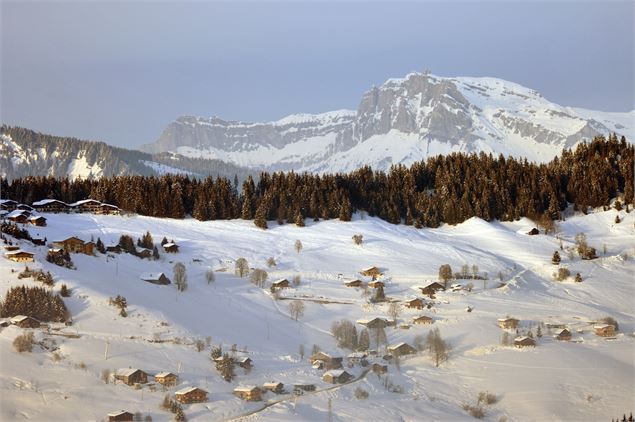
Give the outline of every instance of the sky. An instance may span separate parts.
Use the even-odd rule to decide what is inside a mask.
[[[489,2],[474,1],[416,2],[265,2],[176,2],[18,1],[0,0],[0,122],[56,135],[103,141],[130,149],[154,141],[171,121],[182,115],[215,116],[231,120],[270,121],[298,112],[316,113],[341,109],[356,109],[363,93],[389,78],[427,69],[440,76],[493,76],[534,88],[548,99],[562,105],[609,111],[634,110],[634,1]]]

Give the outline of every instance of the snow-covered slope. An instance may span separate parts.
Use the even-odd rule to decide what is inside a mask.
[[[47,215],[48,227],[29,227],[30,232],[54,240],[76,235],[86,240],[99,237],[108,245],[124,233],[139,237],[149,230],[157,241],[165,236],[181,245],[179,254],[163,254],[160,261],[141,260],[129,255],[98,256],[72,255],[77,270],[66,270],[45,262],[46,247],[21,246],[36,253],[37,266],[54,273],[57,291],[63,282],[72,289],[72,297],[65,299],[75,323],[59,332],[79,336],[72,339],[35,329],[37,340],[56,339],[60,361],[49,351],[36,347],[33,353],[16,353],[10,343],[22,330],[12,326],[0,330],[0,419],[41,421],[62,420],[102,420],[109,411],[123,409],[150,414],[155,421],[170,419],[170,414],[158,408],[165,392],[104,383],[99,377],[103,369],[139,367],[153,374],[160,371],[179,371],[180,383],[166,393],[192,385],[209,391],[209,402],[183,406],[189,421],[221,421],[254,412],[253,420],[328,420],[329,401],[335,421],[474,420],[461,408],[464,403],[475,404],[479,391],[497,394],[499,402],[486,408],[486,420],[530,421],[603,420],[632,411],[634,392],[635,315],[633,278],[635,259],[623,260],[621,254],[633,255],[635,213],[618,212],[623,222],[615,225],[615,210],[568,218],[558,226],[564,248],[571,246],[576,233],[584,232],[601,257],[585,262],[562,251],[562,264],[583,277],[582,283],[552,281],[551,254],[561,246],[556,236],[526,236],[532,222],[489,223],[473,218],[460,225],[421,230],[356,215],[352,222],[307,222],[307,228],[272,223],[265,232],[242,220],[206,222],[138,217],[75,215]],[[346,369],[361,380],[333,389],[320,379],[322,373],[299,356],[299,345],[304,345],[307,357],[314,343],[337,356],[349,353],[337,347],[329,332],[333,321],[387,315],[388,304],[370,304],[362,289],[345,288],[340,277],[359,277],[358,270],[373,264],[385,269],[386,294],[395,301],[418,296],[416,287],[436,278],[439,266],[448,262],[456,271],[462,264],[478,265],[480,274],[489,273],[488,282],[474,281],[473,291],[440,292],[431,310],[401,310],[400,325],[423,313],[435,318],[434,326],[414,325],[407,329],[387,328],[388,343],[412,342],[436,327],[453,348],[449,360],[436,369],[426,353],[401,358],[400,365],[388,364],[388,374],[380,378],[358,366]],[[508,314],[520,319],[522,331],[542,323],[564,323],[572,329],[575,342],[557,342],[546,327],[535,349],[516,349],[499,345],[502,332],[496,320]],[[255,362],[249,374],[238,368],[235,382],[222,381],[209,359],[209,347],[197,353],[193,340],[206,338],[228,351],[233,343]],[[283,382],[289,391],[293,383],[316,383],[319,392],[298,397],[267,394],[264,402],[246,403],[230,394],[237,384],[260,384],[271,380]],[[186,263],[189,289],[179,294],[173,286],[157,286],[139,280],[141,272],[162,271],[171,277],[174,262]],[[306,308],[298,323],[289,317],[287,300],[274,300],[268,288],[273,279],[301,275],[301,285],[281,292],[281,298],[303,298]],[[264,290],[233,275],[233,259],[245,256],[251,267],[268,269],[269,279]],[[16,285],[39,285],[16,275],[25,266],[1,258],[0,263],[0,295]],[[591,322],[609,314],[619,322],[620,330],[612,342],[593,335]],[[107,299],[120,293],[127,298],[129,316],[123,319]],[[216,281],[208,286],[204,276],[209,267],[215,270]],[[354,398],[357,386],[369,392],[368,400]],[[352,234],[363,234],[363,244],[357,247],[351,240]],[[266,268],[268,257],[276,259],[277,267]],[[294,249],[295,240],[301,240],[303,248],[299,254]],[[499,288],[499,272],[505,285]]]
[[[290,170],[324,172],[348,171],[367,165],[386,170],[391,164],[408,164],[436,154],[445,154],[456,151],[493,153],[523,157],[536,161],[548,161],[560,152],[596,135],[614,132],[633,140],[635,111],[624,113],[607,113],[561,106],[548,101],[536,91],[511,82],[493,78],[441,77],[430,74],[412,73],[403,78],[388,80],[381,86],[364,93],[357,111],[340,111],[314,115],[303,114],[293,115],[274,122],[254,123],[227,121],[217,118],[181,117],[167,127],[156,142],[142,147],[144,151],[155,152],[173,151],[192,157],[215,158],[248,167],[262,167],[272,170]]]

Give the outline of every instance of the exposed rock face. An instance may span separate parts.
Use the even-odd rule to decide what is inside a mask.
[[[253,123],[227,121],[217,118],[181,117],[167,127],[155,143],[143,146],[141,150],[154,153],[170,151],[196,157],[215,158],[239,165],[273,170],[326,171],[346,171],[365,164],[384,169],[395,163],[408,164],[434,154],[456,151],[499,153],[526,157],[532,160],[547,161],[561,151],[596,135],[616,132],[632,139],[634,113],[605,113],[562,107],[548,101],[535,91],[510,82],[492,78],[444,78],[425,73],[412,73],[401,79],[391,79],[363,94],[357,111],[340,111],[314,115],[304,114],[292,115],[275,122]]]

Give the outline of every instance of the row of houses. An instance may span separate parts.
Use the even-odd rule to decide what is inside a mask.
[[[29,224],[41,227],[46,226],[47,219],[45,217],[32,215],[29,211],[23,210],[14,210],[3,216],[5,219],[17,224]]]
[[[595,334],[602,337],[613,337],[615,334],[615,327],[610,324],[597,324],[593,326]],[[518,319],[510,317],[503,318],[498,318],[498,326],[503,329],[516,329],[518,326],[520,321]],[[558,329],[554,334],[554,338],[558,340],[567,341],[571,340],[572,334],[570,330],[559,324]],[[528,341],[523,336],[517,345],[516,342],[519,338],[515,339],[515,343],[517,346],[532,345],[536,345]]]
[[[39,212],[52,213],[90,213],[102,215],[117,215],[121,213],[121,210],[116,206],[108,204],[92,199],[88,199],[69,204],[56,199],[45,199],[32,203],[32,208]]]

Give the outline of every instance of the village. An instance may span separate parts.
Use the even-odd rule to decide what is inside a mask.
[[[184,346],[209,356],[203,383],[198,371],[181,371],[181,364],[188,365],[187,357],[176,358],[179,363],[139,365],[139,360],[115,359],[120,366],[98,374],[108,384],[139,391],[165,402],[162,415],[174,414],[177,419],[198,415],[205,418],[200,405],[212,410],[217,401],[228,403],[227,393],[246,405],[242,408],[235,404],[220,419],[258,412],[281,403],[291,403],[341,387],[356,386],[355,397],[369,394],[360,387],[372,374],[390,394],[402,394],[403,387],[390,380],[404,378],[404,369],[423,358],[433,369],[453,365],[460,346],[446,331],[460,329],[460,321],[477,319],[488,326],[490,354],[509,349],[521,351],[553,348],[556,343],[570,343],[572,347],[583,347],[603,341],[610,347],[626,342],[632,348],[632,321],[624,321],[624,312],[558,313],[558,309],[550,309],[544,317],[532,316],[531,306],[504,297],[527,288],[523,278],[528,268],[513,263],[502,276],[492,277],[475,265],[467,271],[452,263],[455,268],[451,276],[443,276],[442,265],[419,267],[420,275],[400,269],[400,261],[384,259],[371,250],[364,256],[365,243],[350,242],[350,249],[362,251],[356,262],[371,265],[363,268],[347,268],[346,260],[334,260],[329,270],[318,270],[322,257],[310,262],[306,271],[283,265],[284,255],[264,259],[275,251],[255,248],[244,268],[237,256],[224,254],[221,249],[206,250],[177,230],[168,230],[172,223],[146,218],[143,227],[133,226],[136,216],[126,216],[116,207],[89,199],[70,204],[51,199],[38,201],[30,206],[3,199],[1,203],[3,221],[27,232],[29,237],[12,236],[16,229],[3,231],[3,245],[11,273],[39,267],[53,272],[60,279],[72,285],[72,292],[96,288],[94,280],[82,287],[82,280],[98,268],[105,280],[116,279],[116,285],[127,284],[126,288],[107,287],[110,300],[121,293],[126,305],[113,301],[121,310],[119,316],[107,317],[119,325],[140,318],[150,321],[148,306],[134,310],[146,292],[160,303],[186,300],[190,291],[183,288],[183,274],[175,269],[180,263],[187,272],[185,285],[213,291],[223,284],[223,289],[248,288],[240,295],[257,293],[269,302],[266,321],[267,341],[275,329],[273,317],[287,319],[285,333],[297,326],[299,336],[307,336],[316,322],[325,328],[319,339],[295,351],[288,375],[278,362],[275,371],[267,369],[272,358],[258,359],[267,350],[248,340],[254,336],[241,334],[242,323],[231,321],[236,329],[218,328],[215,323],[204,330],[212,340],[192,339],[192,332],[178,340],[176,335],[160,334],[149,335],[147,322],[125,334],[152,347],[170,344],[176,357]],[[71,308],[71,316],[65,323],[40,321],[28,315],[11,315],[0,320],[0,327],[39,332],[40,344],[56,335],[69,343],[89,334],[82,319]],[[527,241],[554,245],[547,251],[546,271],[552,271],[551,254],[562,240],[520,227],[511,234]],[[129,399],[102,415],[107,421],[133,421],[143,409],[131,407]],[[293,259],[301,261],[311,254],[311,241],[288,239]],[[539,281],[542,289],[584,289],[587,282],[559,281]],[[99,367],[108,362],[114,353],[107,339]],[[318,309],[337,307],[339,314],[329,318]],[[495,309],[481,309],[501,293]],[[145,237],[151,232],[163,240],[155,245]],[[239,299],[223,292],[223,301],[230,303]],[[124,240],[129,234],[138,238],[136,246]],[[442,347],[434,349],[434,332]],[[202,325],[194,324],[194,331],[201,332]],[[218,380],[210,390],[210,378]],[[594,265],[589,260],[576,265]]]

